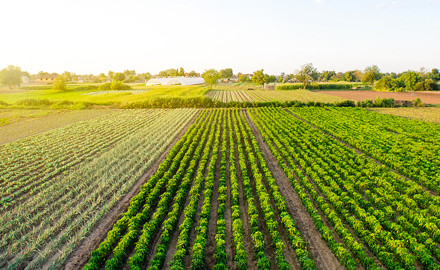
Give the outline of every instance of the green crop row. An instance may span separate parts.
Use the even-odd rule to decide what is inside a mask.
[[[282,111],[273,110],[261,114],[278,119],[279,124],[263,124],[272,131],[266,139],[274,141],[281,138],[276,144],[278,149],[286,149],[281,151],[301,183],[316,201],[322,211],[333,224],[337,232],[344,240],[348,237],[341,228],[345,225],[339,221],[338,216],[342,218],[377,258],[388,268],[393,269],[401,267],[407,269],[415,269],[416,259],[427,269],[439,269],[433,256],[438,257],[439,253],[435,242],[438,241],[437,217],[423,218],[423,214],[433,210],[426,209],[428,196],[420,187],[414,188],[414,183],[407,181],[384,167],[359,155],[355,151],[344,146],[335,140],[309,125]],[[363,265],[369,268],[374,265],[373,260],[365,260],[365,255],[357,256]],[[352,249],[353,254],[358,255],[360,246],[356,249]],[[290,130],[295,130],[295,135],[291,137]],[[414,201],[409,195],[414,195]],[[345,243],[350,247],[349,241]]]

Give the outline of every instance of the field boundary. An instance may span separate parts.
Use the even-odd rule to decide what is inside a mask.
[[[132,187],[126,195],[93,227],[89,235],[84,238],[78,245],[74,252],[68,256],[65,262],[61,267],[65,269],[80,269],[87,263],[90,258],[91,254],[107,236],[107,234],[112,228],[115,223],[120,217],[120,215],[126,211],[132,198],[140,191],[140,187],[147,182],[147,181],[156,171],[161,163],[164,161],[170,150],[176,143],[184,135],[200,114],[202,110],[200,110],[195,113],[193,117],[169,144],[165,150]]]

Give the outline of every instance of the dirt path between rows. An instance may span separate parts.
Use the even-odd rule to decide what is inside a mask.
[[[281,194],[285,197],[288,211],[295,221],[302,236],[307,243],[312,258],[316,263],[317,269],[335,270],[336,269],[344,269],[344,268],[337,259],[328,247],[315,226],[312,219],[303,205],[298,195],[293,188],[284,172],[279,166],[277,161],[271,152],[253,121],[251,120],[246,111],[247,118],[252,131],[256,139],[263,156],[267,163],[268,167],[271,171],[280,189]]]
[[[211,206],[210,217],[208,221],[208,228],[206,244],[205,249],[205,269],[213,269],[215,262],[214,257],[216,244],[215,239],[217,228],[218,213],[219,203],[218,199],[219,193],[220,169],[220,166],[222,154],[221,151],[223,140],[222,136],[224,131],[222,126],[225,119],[224,115],[221,119],[219,128],[220,128],[218,155],[214,177],[213,193],[211,199]]]
[[[260,162],[257,158],[256,162],[258,166],[260,172],[263,177],[264,181],[262,183],[266,191],[269,196],[271,206],[275,215],[274,216],[275,221],[278,223],[278,231],[280,236],[282,240],[285,245],[284,253],[286,261],[291,265],[292,269],[301,269],[300,265],[295,252],[291,244],[290,243],[289,238],[281,220],[280,214],[277,207],[273,197],[272,192],[269,186],[268,187],[267,179],[265,175]],[[257,151],[261,149],[255,149],[251,141],[248,142],[252,147],[252,151],[255,157],[257,157]],[[244,112],[245,120],[248,124],[252,121],[246,111]],[[248,140],[252,140],[251,133]]]
[[[159,157],[129,191],[94,227],[89,235],[81,242],[79,244],[75,251],[68,257],[62,268],[67,269],[81,269],[88,261],[92,251],[96,249],[103,240],[107,237],[107,233],[111,230],[114,224],[120,217],[120,215],[126,211],[130,203],[132,197],[139,193],[141,186],[147,182],[156,171],[161,163],[164,161],[170,150],[176,143],[187,131],[197,118],[201,112],[199,110],[172,141],[165,150]]]
[[[241,167],[239,161],[238,145],[238,141],[237,134],[234,134],[233,138],[234,142],[235,163],[237,175],[238,188],[239,200],[239,206],[241,214],[241,219],[243,223],[243,242],[245,250],[247,254],[248,260],[248,265],[249,269],[257,269],[256,261],[257,263],[256,255],[253,248],[253,244],[251,235],[251,231],[250,218],[248,213],[248,208],[244,192],[243,182],[243,178],[240,172],[245,169]],[[231,122],[232,126],[231,127],[231,132],[235,132],[235,123]]]

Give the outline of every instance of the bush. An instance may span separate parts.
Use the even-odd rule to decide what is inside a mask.
[[[8,106],[11,105],[5,102],[1,101],[0,101],[0,106]]]
[[[417,98],[413,101],[414,105],[414,106],[419,107],[421,107],[423,104],[420,98]]]
[[[63,91],[67,90],[66,85],[67,87],[66,79],[62,76],[58,76],[55,80],[54,85],[53,83],[53,88],[54,90]]]
[[[130,90],[131,88],[130,86],[125,84],[120,81],[114,81],[110,83],[110,86],[111,90]]]
[[[98,88],[99,91],[114,90],[130,90],[131,88],[130,86],[123,83],[119,81],[114,81],[110,83],[107,83],[101,84]]]
[[[21,100],[16,102],[17,105],[28,106],[49,106],[53,104],[54,103],[49,100],[45,99],[24,99],[26,100]]]
[[[111,83],[103,83],[105,84],[101,84],[98,88],[99,91],[111,90]]]
[[[346,90],[354,88],[359,86],[359,84],[336,83],[313,83],[309,85],[308,85],[306,89],[330,90],[339,89]],[[276,90],[295,90],[302,89],[304,88],[303,84],[295,83],[297,84],[284,84],[278,85],[276,86]]]

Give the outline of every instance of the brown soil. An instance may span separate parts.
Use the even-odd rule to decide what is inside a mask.
[[[357,101],[361,101],[369,99],[370,100],[374,100],[378,97],[385,98],[392,98],[398,100],[412,101],[417,98],[421,99],[423,103],[428,104],[440,104],[440,92],[423,91],[417,92],[390,92],[368,91],[319,91],[319,93],[322,93],[335,96]]]
[[[243,242],[245,250],[247,254],[248,262],[248,267],[251,269],[257,269],[255,253],[253,247],[251,235],[251,229],[246,200],[244,194],[243,179],[241,173],[237,173],[237,177],[239,197],[239,205],[241,214],[241,218],[243,223]],[[237,137],[234,135],[235,159],[235,163],[237,172],[240,172],[240,168],[238,152],[238,148]],[[233,126],[230,131],[234,132]]]
[[[270,198],[270,202],[275,215],[274,217],[276,222],[278,223],[278,230],[279,234],[285,245],[284,253],[286,261],[291,265],[293,269],[302,269],[296,257],[295,251],[290,243],[287,233],[282,224],[281,219],[271,192],[270,188],[267,184],[267,180],[265,176],[263,171],[262,171],[260,162],[257,159],[257,163],[260,169],[260,173],[262,174],[264,179],[263,184]],[[245,110],[245,120],[250,123],[254,124]],[[256,156],[255,148],[252,148],[255,156]],[[253,133],[258,130],[251,128]]]
[[[256,191],[255,183],[255,179],[252,173],[248,173],[248,175],[252,192],[252,196],[254,199],[254,204],[258,211],[258,220],[260,232],[264,235],[265,253],[267,257],[270,261],[271,269],[276,269],[276,265],[275,254],[271,239],[265,220],[263,211],[261,207],[260,201]],[[241,168],[248,172],[252,172],[251,165],[248,158],[246,158],[246,168]],[[244,142],[244,138],[242,136],[241,140],[244,154],[246,154],[246,151]],[[244,132],[246,131],[241,131]]]
[[[227,197],[225,207],[226,207],[224,216],[226,227],[226,237],[225,241],[226,251],[228,255],[228,263],[227,265],[228,269],[236,269],[236,264],[234,260],[233,260],[236,253],[234,244],[233,243],[232,215],[231,208],[231,193],[230,170],[230,158],[229,160],[230,152],[230,146],[229,133],[227,133],[226,158],[226,175]],[[227,126],[228,132],[232,132],[230,126]],[[226,120],[229,116],[229,110],[227,110]]]
[[[344,268],[337,259],[328,247],[325,241],[321,237],[314,224],[312,219],[303,205],[298,195],[293,188],[284,172],[279,166],[277,161],[264,141],[262,136],[251,119],[249,119],[249,124],[261,150],[271,172],[279,185],[281,194],[285,197],[287,204],[289,214],[293,217],[303,238],[308,244],[309,251],[312,257],[315,261],[318,269],[327,269],[331,270]]]
[[[198,112],[186,125],[169,145],[166,149],[139,180],[130,190],[94,227],[89,235],[81,242],[79,244],[75,251],[68,257],[62,268],[67,269],[81,269],[88,261],[92,251],[96,249],[102,241],[106,238],[107,234],[111,229],[116,221],[120,218],[120,215],[126,211],[130,203],[131,198],[140,192],[140,187],[147,182],[156,171],[161,163],[164,161],[169,151],[175,144],[187,131],[199,114]]]
[[[180,230],[176,229],[173,233],[166,255],[164,264],[163,269],[170,269],[169,263],[172,259],[177,250],[177,245],[179,238]],[[190,239],[187,249],[192,252],[191,246],[192,248],[195,238],[196,237],[191,237],[195,232],[195,228],[194,224],[198,224],[199,219],[197,215],[194,218],[192,229],[190,233]],[[198,200],[197,209],[197,213],[200,213],[203,205],[204,195],[203,191],[205,186],[205,181],[202,182],[201,188],[201,192],[200,196]],[[185,216],[185,212],[184,212],[190,201],[190,193],[188,193],[184,207],[182,212],[179,218],[178,225],[179,227],[183,223]],[[211,146],[209,157],[204,170],[204,174],[205,180],[208,175],[208,169],[209,162],[212,157],[212,150],[213,146]],[[190,256],[187,255],[185,259],[188,259],[189,267],[190,267]],[[214,145],[214,138],[211,144]],[[214,128],[212,132],[216,132]]]

